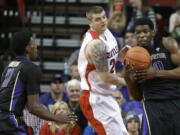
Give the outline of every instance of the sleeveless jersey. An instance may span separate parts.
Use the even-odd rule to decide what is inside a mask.
[[[23,57],[18,57],[13,61],[9,63],[6,67],[4,71],[1,79],[0,90],[0,111],[12,113],[16,115],[16,116],[20,116],[22,115],[22,111],[27,101],[27,95],[34,94],[39,94],[40,90],[40,74],[41,72],[39,67],[34,64],[25,57],[21,56]]]
[[[115,68],[115,64],[117,59],[118,53],[118,46],[116,40],[108,29],[104,32],[104,33],[106,40],[100,36],[96,33],[90,30],[86,32],[86,34],[81,46],[79,54],[78,63],[78,70],[80,74],[81,80],[81,87],[83,90],[87,90],[98,93],[103,94],[111,95],[116,88],[116,86],[114,85],[104,83],[101,79],[96,70],[94,66],[89,64],[87,59],[85,55],[85,48],[86,46],[91,40],[99,38],[100,39],[105,43],[106,47],[107,58],[108,64],[108,71],[114,74],[116,73]]]
[[[176,99],[180,98],[180,80],[174,79],[159,78],[155,78],[153,79],[147,80],[143,83],[139,84],[140,88],[143,92],[143,97],[144,95],[145,100],[151,99],[155,99],[159,100],[164,99]],[[171,63],[170,53],[164,46],[161,38],[159,38],[155,40],[153,46],[149,52],[151,56],[152,64],[153,68],[156,70],[172,70],[178,66],[173,65],[172,61]]]

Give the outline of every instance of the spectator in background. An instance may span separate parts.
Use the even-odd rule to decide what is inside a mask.
[[[64,82],[64,89],[63,92],[64,90],[67,94],[67,82],[72,79],[75,79],[80,80],[80,76],[78,70],[77,60],[76,63],[74,60],[74,63],[70,66],[69,79],[65,84]]]
[[[35,115],[33,115],[33,114],[29,112],[27,108],[26,107],[23,111],[23,119],[26,125],[32,128],[34,134],[32,135],[39,135],[39,132],[42,126],[45,122],[45,120],[41,119]],[[44,107],[46,110],[48,109],[44,106]]]
[[[71,54],[68,60],[68,65],[69,67],[74,64],[77,63],[78,55],[79,57],[79,48],[77,49],[72,53]],[[83,30],[80,36],[80,47],[81,45],[81,44],[84,38],[85,34],[85,33],[87,30],[87,28]]]
[[[133,31],[126,31],[124,37],[124,46],[128,46],[133,47],[137,45],[137,40],[135,34],[134,35]],[[131,100],[129,98],[129,94],[126,86],[123,86],[119,88],[120,92],[122,93],[123,97],[126,101],[127,101]],[[123,62],[119,61],[116,63],[116,70],[118,71],[117,74],[119,74],[123,69]]]
[[[124,36],[124,44],[129,46],[133,47],[137,45],[137,41],[136,36],[133,31],[126,31],[125,35]]]
[[[176,26],[172,33],[171,32],[172,37],[174,37],[178,43],[179,47],[180,45],[180,25]]]
[[[124,0],[110,0],[109,9],[110,10],[106,11],[106,15],[108,19],[108,27],[114,36],[120,44],[121,45],[120,48],[122,47],[122,38],[124,35],[124,33],[126,29],[126,27],[130,19],[131,14],[132,10],[132,8],[126,6]]]
[[[88,121],[88,125],[84,130],[83,135],[98,135],[94,129]]]
[[[80,80],[80,75],[79,75],[77,62],[73,64],[70,66],[70,74],[69,72],[71,79],[75,79]]]
[[[176,12],[172,14],[171,15],[169,21],[169,31],[173,38],[174,37],[177,41],[180,46],[180,6],[176,8]]]
[[[72,112],[73,112],[77,115],[78,119],[77,123],[80,127],[82,129],[82,133],[84,129],[87,125],[87,120],[83,114],[80,107],[79,100],[81,92],[80,81],[76,79],[73,79],[67,82],[67,87],[68,101],[68,105],[71,111]]]
[[[157,27],[156,16],[155,12],[153,8],[149,6],[149,4],[148,0],[129,0],[130,5],[133,7],[133,13],[131,17],[131,19],[127,27],[128,32],[129,31],[132,31],[134,28],[134,24],[137,18],[138,19],[143,17],[147,17],[153,22],[154,26],[154,30],[157,31]]]
[[[50,85],[50,92],[45,94],[41,95],[39,100],[41,104],[45,105],[49,110],[50,107],[48,106],[52,106],[55,102],[63,100],[61,101],[63,101],[67,102],[68,100],[67,94],[63,91],[64,89],[64,83],[63,76],[60,74],[55,74],[52,78]]]
[[[38,135],[68,135],[66,134],[71,135],[80,135],[80,130],[79,126],[74,123],[73,122],[69,124],[65,124],[54,122],[46,122],[42,127],[40,131],[40,134]],[[70,111],[66,102],[62,101],[57,101],[54,105],[50,107],[50,112],[56,115],[59,114],[69,114],[70,112]]]
[[[117,91],[114,91],[113,95],[116,100],[117,101],[120,108],[121,110],[121,107],[124,102],[123,96],[119,90],[115,90]]]
[[[126,102],[122,105],[122,111],[126,112],[133,111],[139,116],[140,120],[140,127],[143,127],[142,122],[144,125],[144,123],[146,119],[145,118],[145,114],[143,108],[143,104],[140,102],[134,100],[131,96],[130,94],[130,100]],[[144,135],[146,135],[145,133]]]
[[[171,15],[169,19],[169,32],[172,33],[179,24],[180,26],[180,6],[176,8],[176,12],[172,14]]]
[[[126,113],[125,111],[122,111],[122,106],[125,101],[125,99],[124,99],[122,94],[119,90],[115,90],[117,91],[114,91],[113,95],[117,102],[119,106],[122,117],[123,119],[125,117]]]
[[[73,79],[69,81],[68,80],[67,87],[68,102],[68,104],[70,108],[70,110],[75,111],[76,109],[79,105],[80,91],[81,93],[80,81],[76,80],[77,79]]]
[[[141,135],[140,128],[140,120],[138,116],[134,111],[129,111],[131,112],[128,112],[124,120],[125,125],[129,134],[130,135]]]

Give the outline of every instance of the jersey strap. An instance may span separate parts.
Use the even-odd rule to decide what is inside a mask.
[[[99,39],[99,35],[95,32],[91,30],[89,30],[89,32],[91,35],[93,39]]]

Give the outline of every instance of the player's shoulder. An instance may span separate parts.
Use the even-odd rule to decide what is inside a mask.
[[[38,75],[41,74],[41,70],[39,66],[32,62],[28,60],[27,61],[23,61],[22,64],[22,68],[24,72],[25,73],[29,74],[29,73]]]
[[[179,50],[178,44],[176,40],[172,37],[163,37],[162,40],[162,42],[165,48],[171,52],[177,52],[175,51]]]
[[[86,33],[81,46],[82,47],[84,48],[89,42],[93,40],[92,35],[88,32],[86,32]]]
[[[92,36],[92,34],[88,31],[87,31],[84,37],[84,38],[83,42],[87,42],[93,39]]]
[[[32,61],[28,60],[24,59],[26,60],[22,60],[21,62],[24,67],[30,67],[28,66],[34,67],[35,65]]]

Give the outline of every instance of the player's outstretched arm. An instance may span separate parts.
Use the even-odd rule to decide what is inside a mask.
[[[125,79],[114,74],[108,72],[107,56],[106,51],[106,45],[99,39],[95,39],[88,43],[88,44],[85,51],[86,55],[87,58],[89,63],[95,66],[96,70],[97,71],[99,75],[103,82],[119,86],[125,86],[126,84],[125,80],[123,80]]]
[[[55,115],[51,113],[47,110],[40,104],[39,103],[39,94],[35,94],[33,95],[28,95],[27,99],[28,97],[28,100],[27,105],[28,109],[30,112],[31,113],[43,119],[50,121],[55,121],[61,123],[69,123],[73,121],[76,121],[77,119],[77,117],[73,114],[64,115],[62,114]]]

